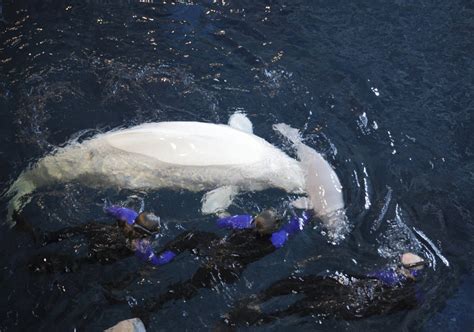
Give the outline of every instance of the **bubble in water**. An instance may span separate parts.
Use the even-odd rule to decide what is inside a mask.
[[[126,299],[129,306],[130,307],[132,308],[138,305],[138,303],[136,299],[134,297],[130,296],[126,296]]]

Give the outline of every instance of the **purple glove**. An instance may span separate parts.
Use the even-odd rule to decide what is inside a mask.
[[[411,269],[409,269],[410,274],[415,278],[421,277],[423,270]]]
[[[271,241],[275,248],[277,248],[277,249],[282,247],[288,238],[288,232],[285,231],[285,230],[281,230],[273,233],[272,232]]]
[[[129,225],[133,225],[135,223],[135,219],[138,217],[138,213],[135,211],[131,209],[126,208],[114,205],[105,208],[105,212],[109,215],[113,217],[118,220],[123,221],[129,224]]]
[[[235,216],[224,217],[217,220],[217,226],[222,228],[235,229],[241,229],[252,228],[255,226],[251,223],[253,222],[253,217],[250,215],[233,215]]]
[[[367,275],[370,277],[372,277],[381,281],[385,284],[389,286],[394,286],[399,283],[405,280],[407,278],[406,277],[398,273],[392,268],[389,268],[385,269],[372,272]]]
[[[153,259],[152,257],[151,264],[158,266],[161,266],[166,264],[173,260],[176,255],[174,252],[170,251],[165,251],[158,257],[156,256],[155,255]]]
[[[142,241],[138,241],[137,246],[135,253],[137,257],[143,261],[149,262],[154,265],[159,266],[164,265],[170,262],[176,255],[173,251],[167,251],[163,252],[160,256],[156,256],[153,249],[148,241],[144,240],[140,240]]]
[[[381,281],[385,284],[389,286],[394,286],[400,283],[407,281],[407,276],[406,276],[394,268],[391,267],[372,272],[366,275],[375,278]],[[422,274],[422,270],[411,269],[407,269],[407,270],[413,278],[417,278]]]
[[[277,248],[281,248],[287,240],[290,235],[293,235],[298,232],[303,230],[304,227],[311,217],[310,214],[306,212],[303,212],[301,217],[293,216],[288,223],[283,226],[279,231],[273,233],[271,239],[272,244]]]

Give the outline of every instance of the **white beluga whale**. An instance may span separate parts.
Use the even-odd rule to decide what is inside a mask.
[[[202,199],[202,213],[209,214],[225,210],[239,192],[258,191],[270,188],[278,188],[290,193],[300,194],[305,196],[294,202],[295,207],[311,209],[321,218],[334,238],[345,234],[348,228],[340,181],[329,163],[317,152],[303,143],[298,131],[285,124],[274,125],[274,129],[290,140],[294,146],[299,160],[295,160],[262,138],[252,134],[252,124],[245,115],[237,113],[230,118],[229,125],[198,122],[169,122],[147,123],[126,129],[120,129],[100,134],[82,142],[73,142],[40,159],[36,164],[23,171],[7,192],[10,199],[8,210],[10,220],[14,211],[21,210],[35,189],[56,183],[77,182],[96,188],[108,188],[146,190],[165,188],[207,192]]]

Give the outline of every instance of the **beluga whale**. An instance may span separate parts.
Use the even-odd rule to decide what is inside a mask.
[[[276,187],[290,193],[299,194],[300,198],[292,203],[298,208],[312,209],[315,215],[321,219],[335,241],[344,236],[348,229],[348,221],[346,217],[341,183],[331,165],[318,153],[304,143],[298,130],[284,124],[276,124],[273,128],[289,140],[295,149],[298,159],[292,158],[264,139],[253,134],[253,125],[243,113],[236,113],[230,117],[228,124],[222,124],[188,121],[146,123],[125,129],[118,129],[99,134],[82,142],[74,141],[42,158],[22,172],[6,193],[9,198],[8,217],[11,222],[13,213],[22,209],[28,202],[33,192],[39,188],[58,183],[77,182],[95,188],[110,188],[140,190],[152,190],[166,188],[196,192],[205,191],[202,201],[202,214],[209,214],[225,211],[239,192],[258,191]]]

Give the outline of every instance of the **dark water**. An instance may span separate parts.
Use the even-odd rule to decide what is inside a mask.
[[[8,1],[2,4],[0,103],[0,180],[3,191],[27,165],[81,134],[89,138],[94,132],[151,121],[190,120],[224,123],[234,111],[244,111],[253,122],[256,134],[292,153],[270,127],[280,121],[301,129],[308,144],[324,154],[340,175],[353,231],[346,241],[337,246],[328,245],[318,226],[306,230],[281,250],[249,266],[238,283],[201,291],[193,300],[172,303],[152,315],[151,329],[210,329],[236,300],[257,292],[285,276],[336,271],[360,273],[394,261],[400,252],[410,249],[422,254],[431,263],[421,285],[425,301],[412,311],[349,322],[313,317],[289,317],[261,328],[316,330],[378,330],[390,326],[392,330],[472,331],[474,314],[473,236],[474,124],[472,119],[474,86],[473,57],[474,6],[472,1],[243,1],[188,1],[145,3],[130,1],[49,1]],[[103,283],[141,268],[134,256],[110,265],[91,264],[73,273],[35,274],[27,269],[28,260],[42,250],[26,235],[2,225],[1,230],[0,330],[100,330],[131,316],[129,305],[112,303],[104,296]],[[23,212],[31,223],[47,231],[96,219],[110,222],[101,211],[103,198],[118,203],[140,204],[159,213],[168,226],[166,236],[171,238],[185,229],[215,230],[212,219],[198,215],[200,195],[165,191],[138,193],[93,190],[74,183],[38,191]],[[187,278],[198,266],[192,256],[184,256],[173,264],[150,272],[123,291],[131,305],[165,290],[168,284]],[[250,212],[272,205],[284,210],[286,194],[270,191],[239,196],[232,210]],[[46,248],[61,253],[82,253],[87,243],[80,239]],[[300,262],[318,255],[322,256],[305,265]]]

